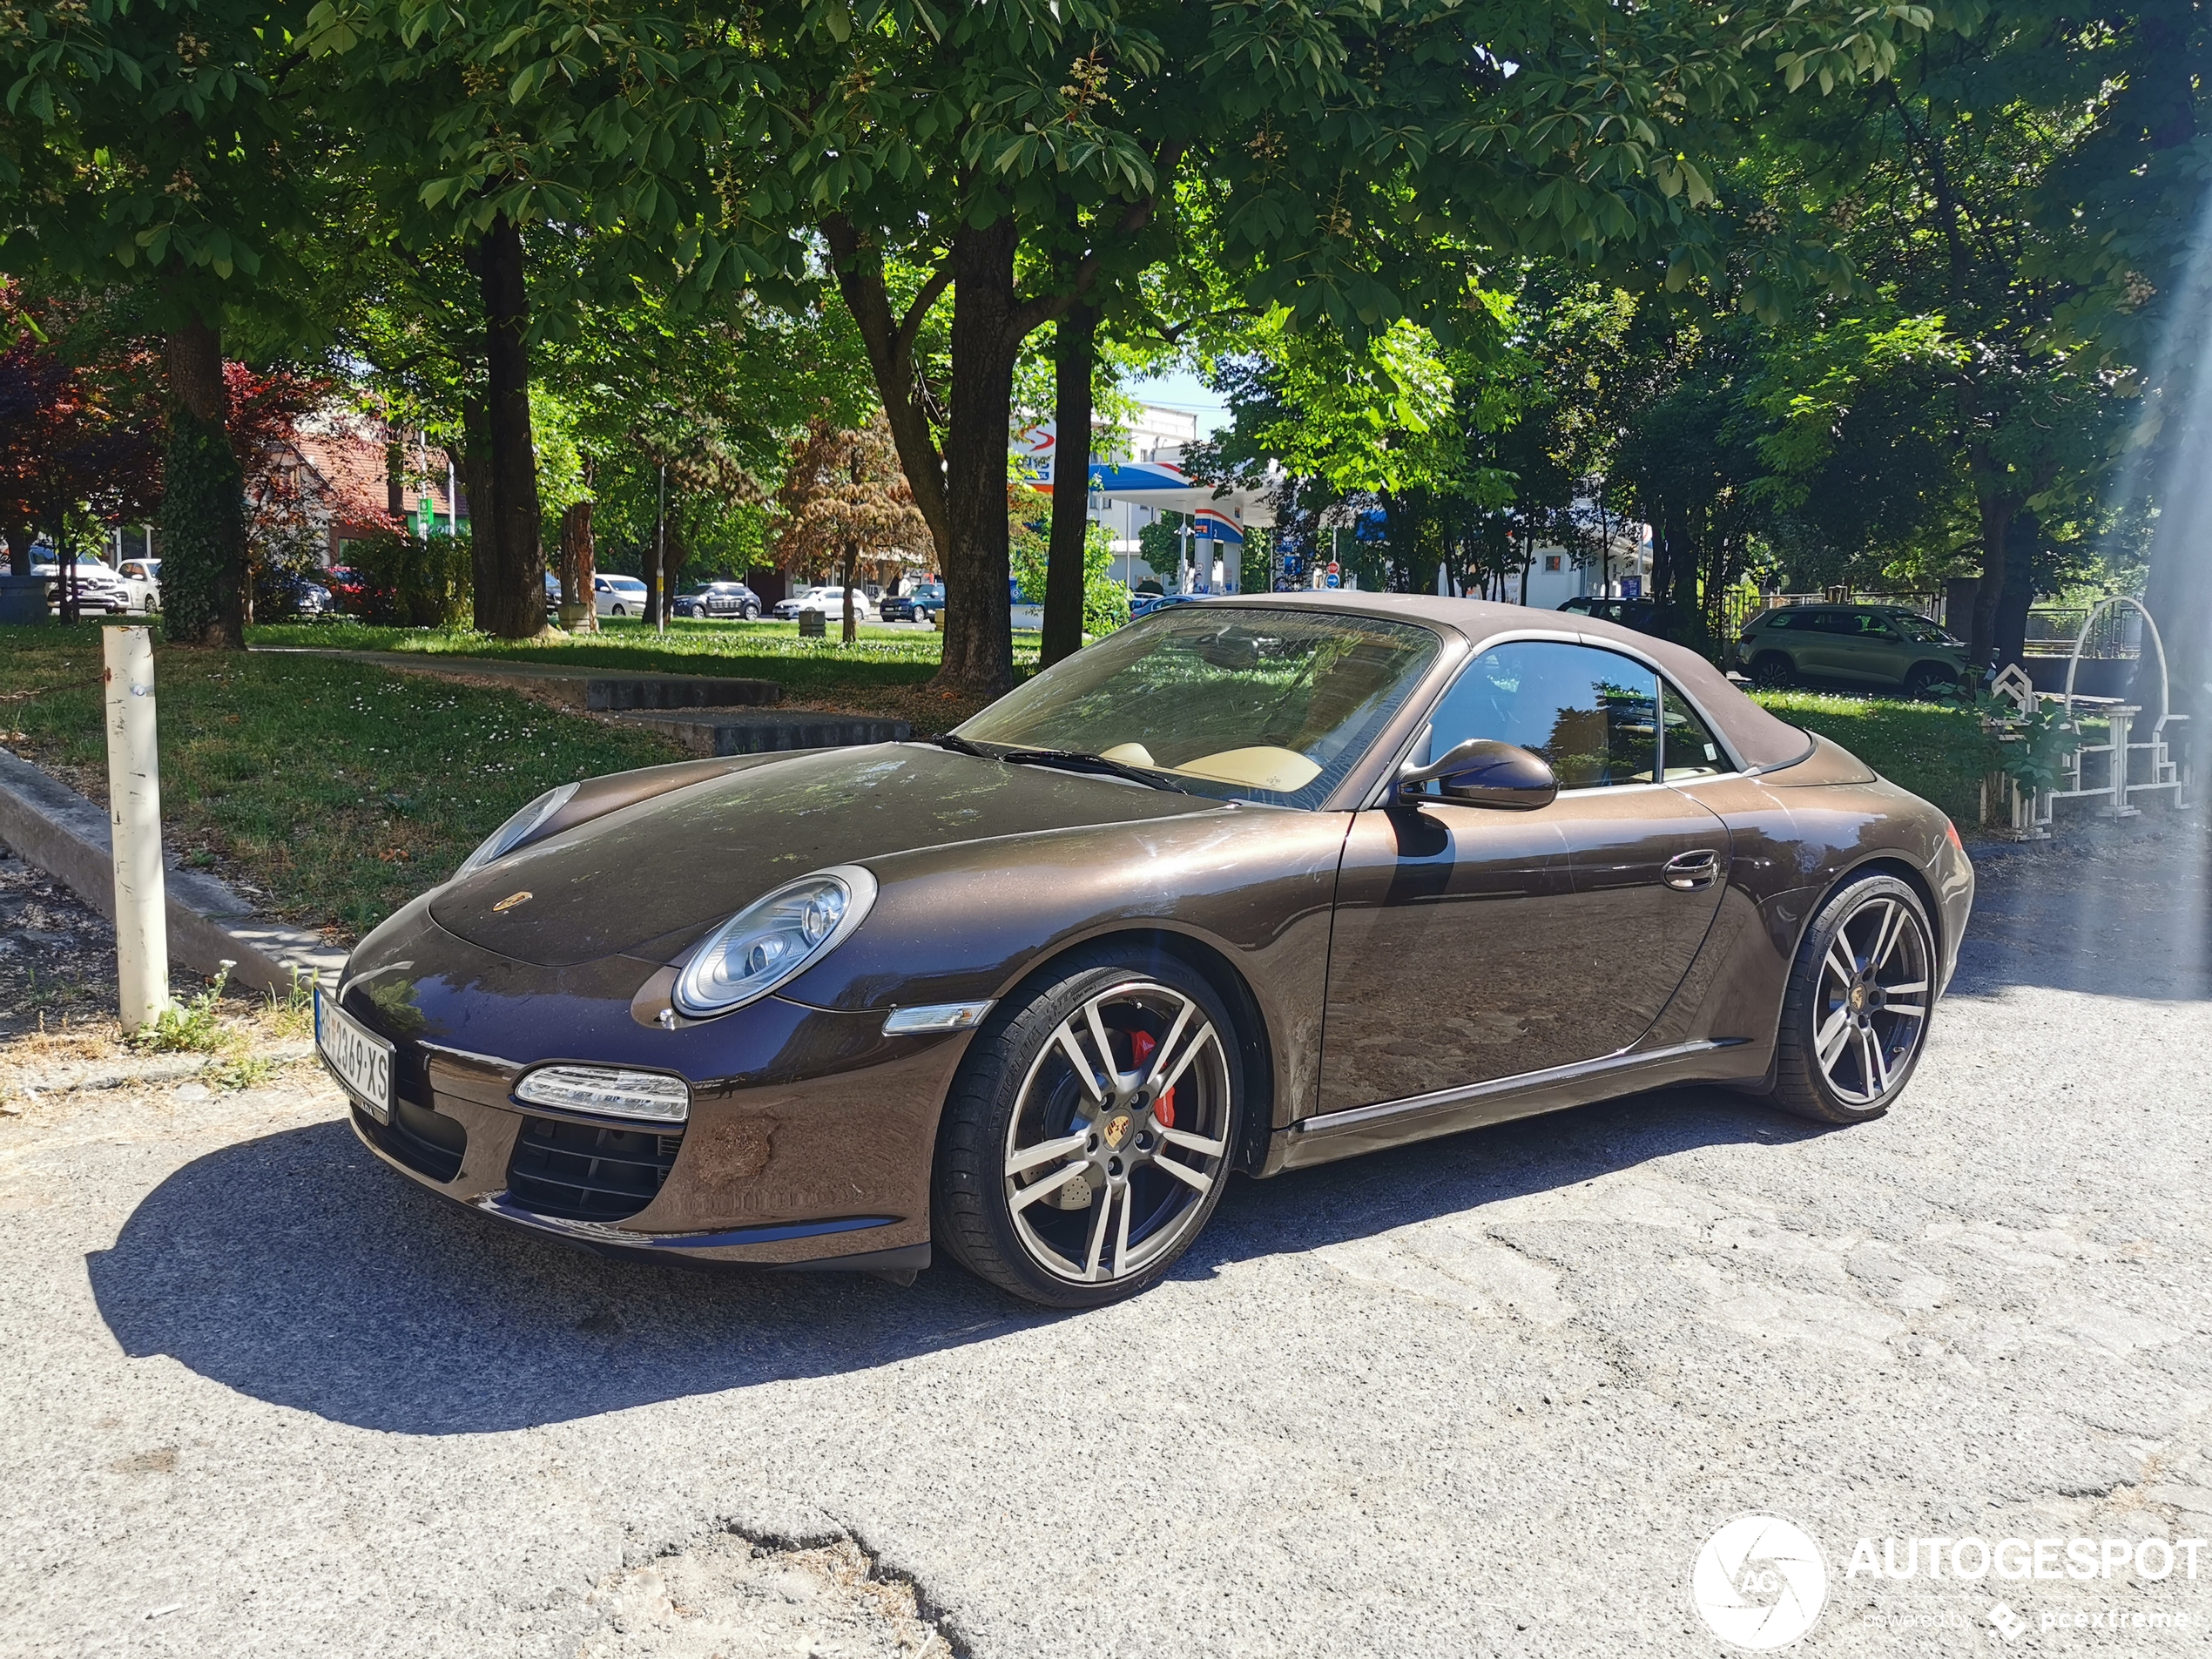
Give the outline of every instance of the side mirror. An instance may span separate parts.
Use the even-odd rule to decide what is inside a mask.
[[[1557,779],[1546,761],[1527,749],[1494,739],[1468,739],[1425,766],[1409,767],[1398,779],[1400,799],[1422,799],[1421,785],[1440,779],[1442,799],[1456,804],[1517,811],[1536,810],[1552,804],[1558,792]]]

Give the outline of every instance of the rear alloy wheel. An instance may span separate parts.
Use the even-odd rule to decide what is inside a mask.
[[[1242,1073],[1226,1011],[1207,982],[1178,960],[1161,957],[1139,967],[1111,963],[1081,966],[978,1035],[949,1101],[940,1142],[936,1184],[937,1235],[954,1256],[979,1276],[1029,1301],[1065,1308],[1096,1307],[1136,1294],[1160,1278],[1195,1238],[1221,1197],[1235,1148]]]
[[[1797,678],[1794,664],[1787,655],[1778,651],[1763,652],[1755,658],[1750,666],[1750,678],[1755,687],[1765,690],[1783,690],[1793,685]]]
[[[1916,699],[1924,699],[1932,695],[1939,687],[1950,688],[1956,685],[1956,677],[1947,667],[1936,664],[1921,664],[1914,667],[1907,676],[1904,688],[1907,696]]]
[[[1923,1049],[1935,989],[1936,961],[1932,929],[1918,894],[1902,880],[1877,873],[1848,884],[1823,907],[1801,946],[1786,991],[1777,1057],[1775,1103],[1800,1116],[1831,1123],[1858,1123],[1881,1115],[1901,1094]]]
[[[743,618],[749,621],[758,620],[762,613],[758,604],[747,604],[743,607]]]

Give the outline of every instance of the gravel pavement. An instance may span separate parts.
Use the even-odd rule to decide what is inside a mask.
[[[864,1278],[719,1276],[602,1262],[485,1227],[372,1163],[312,1067],[193,1100],[156,1075],[12,1097],[0,1123],[0,1654],[685,1656],[773,1654],[1711,1656],[1724,1651],[1690,1604],[1690,1563],[1716,1527],[1748,1511],[1791,1519],[1826,1555],[1826,1601],[1799,1654],[2203,1654],[2212,1622],[2212,1549],[2190,1577],[1932,1581],[1850,1571],[1859,1540],[2212,1537],[2212,1282],[2205,1272],[2212,1020],[2206,834],[2164,817],[2040,849],[1987,849],[1976,932],[1908,1103],[1880,1123],[1824,1133],[1718,1090],[1657,1093],[1235,1189],[1178,1273],[1136,1303],[1079,1317],[1040,1316],[943,1267],[904,1290]]]

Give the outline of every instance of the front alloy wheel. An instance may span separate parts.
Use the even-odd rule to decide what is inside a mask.
[[[1906,882],[1878,873],[1849,884],[1824,906],[1800,948],[1786,994],[1777,1070],[1776,1103],[1802,1116],[1833,1123],[1854,1123],[1878,1116],[1901,1094],[1924,1045],[1935,991],[1936,961],[1931,927],[1919,895]]]
[[[939,1154],[937,1232],[954,1255],[978,1275],[1030,1300],[1062,1307],[1096,1306],[1137,1292],[1161,1277],[1196,1237],[1219,1200],[1233,1157],[1241,1073],[1227,1015],[1210,986],[1181,961],[1162,957],[1140,965],[1082,967],[1045,989],[1008,1019],[979,1034],[949,1103]]]

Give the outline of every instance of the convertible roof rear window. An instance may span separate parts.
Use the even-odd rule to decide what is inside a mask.
[[[957,735],[981,745],[1084,752],[1161,773],[1190,792],[1307,807],[1324,802],[1405,703],[1441,649],[1440,635],[1426,627],[1367,616],[1261,607],[1197,605],[1162,611],[1109,636],[1035,678],[959,728]]]

